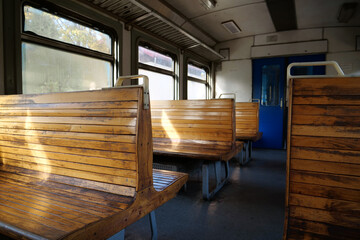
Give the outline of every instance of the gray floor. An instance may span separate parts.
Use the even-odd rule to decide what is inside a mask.
[[[186,192],[180,192],[177,197],[168,202],[156,210],[159,240],[171,239],[214,240],[223,239],[230,240],[234,239],[251,240],[278,240],[282,238],[284,213],[286,167],[286,151],[254,149],[252,161],[246,167],[239,167],[237,163],[231,161],[231,178],[229,183],[209,202],[201,199],[201,182],[190,181]],[[140,239],[150,239],[150,225],[147,217],[126,228],[125,240]]]

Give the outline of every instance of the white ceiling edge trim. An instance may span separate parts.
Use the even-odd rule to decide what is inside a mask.
[[[255,46],[251,48],[251,58],[269,57],[276,56],[281,56],[292,55],[303,54],[324,53],[328,52],[328,40],[320,40],[318,41],[300,42],[296,43],[280,44],[275,45],[259,46]]]

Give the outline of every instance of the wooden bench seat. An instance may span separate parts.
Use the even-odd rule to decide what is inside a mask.
[[[208,172],[208,164],[215,164],[215,168],[217,179],[216,187],[213,191],[209,192],[209,183],[208,174],[203,174],[203,198],[209,199],[223,186],[228,177],[228,161],[239,153],[243,147],[243,142],[235,143],[235,115],[234,100],[230,99],[219,99],[215,100],[185,100],[151,101],[152,124],[154,151],[154,155],[161,155],[173,157],[183,157],[203,161],[203,172]],[[225,179],[220,180],[221,162],[225,163]]]
[[[287,163],[286,215],[284,227],[284,239],[359,239],[360,235],[360,93],[360,77],[337,77],[335,78],[303,78],[291,79],[290,86]]]
[[[244,141],[244,146],[245,158],[242,158],[242,162],[240,164],[244,165],[251,160],[252,143],[260,140],[262,136],[262,132],[259,132],[259,103],[255,102],[236,102],[235,108],[236,114],[236,137],[237,141]]]
[[[187,180],[187,174],[152,169],[152,145],[150,111],[144,109],[143,87],[131,87],[105,90],[65,93],[30,95],[18,95],[0,96],[0,234],[19,239],[106,239],[148,214],[167,201],[174,197]]]

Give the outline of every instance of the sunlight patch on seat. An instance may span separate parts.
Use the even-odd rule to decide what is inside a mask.
[[[25,134],[24,136],[26,144],[28,144],[28,148],[29,148],[32,153],[32,158],[33,156],[37,165],[32,169],[41,172],[41,176],[40,176],[43,180],[47,180],[52,170],[51,166],[49,165],[49,161],[47,156],[40,141],[38,139],[36,135],[27,135]],[[28,108],[25,123],[25,129],[32,129],[31,114],[31,113]],[[29,147],[32,144],[39,144],[36,150],[33,148]]]
[[[161,123],[163,128],[165,131],[169,139],[174,143],[179,144],[179,141],[175,141],[181,138],[180,137],[164,110],[163,109],[162,114]]]

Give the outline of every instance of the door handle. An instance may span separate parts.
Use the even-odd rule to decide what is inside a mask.
[[[283,98],[281,98],[280,101],[280,107],[283,108]]]

